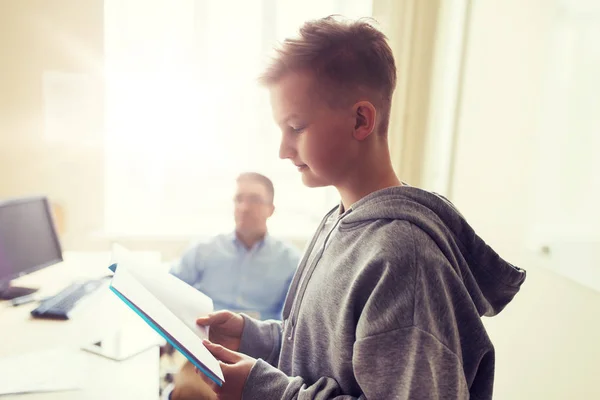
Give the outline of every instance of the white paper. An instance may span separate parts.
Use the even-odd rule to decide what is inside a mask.
[[[82,389],[85,367],[85,360],[80,351],[69,348],[56,348],[48,350],[15,355],[0,358],[0,395],[42,392],[50,392]]]
[[[200,327],[195,323],[198,317],[207,315],[214,310],[212,299],[202,293],[196,289],[172,275],[167,273],[163,274],[154,274],[150,272],[144,272],[134,268],[129,268],[129,272],[160,301],[176,316],[202,339],[208,339],[208,330],[204,327]]]
[[[187,326],[202,339],[208,339],[208,327],[199,327],[196,323],[197,317],[206,316],[215,309],[211,298],[166,271],[163,271],[145,263],[143,259],[138,259],[135,253],[129,251],[122,246],[114,244],[113,249],[113,256],[112,260],[118,264],[117,269],[121,266],[125,266],[130,274],[149,291]]]
[[[146,314],[161,327],[173,337],[210,371],[216,376],[224,382],[224,378],[219,363],[203,344],[196,331],[192,329],[184,323],[149,290],[136,279],[128,270],[125,263],[119,263],[112,281],[111,286],[119,292]],[[172,297],[180,297],[186,299],[175,289],[168,289],[167,279],[163,279],[161,282],[167,290],[163,293],[170,293]]]

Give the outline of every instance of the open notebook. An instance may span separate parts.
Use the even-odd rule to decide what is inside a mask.
[[[201,339],[208,339],[208,329],[198,326],[195,322],[198,317],[206,315],[213,311],[213,303],[210,298],[196,289],[165,271],[150,267],[145,267],[138,262],[124,250],[120,249],[120,256],[116,258],[110,268],[114,273],[110,287],[113,292],[176,349],[180,352],[196,367],[218,385],[223,385],[224,379],[219,363],[203,344]]]

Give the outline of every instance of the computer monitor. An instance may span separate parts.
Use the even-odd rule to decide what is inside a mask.
[[[63,261],[62,252],[47,198],[40,196],[0,201],[0,299],[10,299],[33,293],[38,289],[15,287],[10,285],[11,280]]]

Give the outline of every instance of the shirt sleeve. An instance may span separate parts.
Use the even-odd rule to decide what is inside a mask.
[[[301,256],[297,249],[293,248],[289,248],[284,257],[282,257],[282,265],[278,266],[288,273],[288,275],[284,284],[280,289],[280,294],[277,301],[266,316],[271,319],[281,320],[283,308],[287,297],[288,291],[299,264]]]
[[[192,286],[199,282],[201,278],[204,266],[203,266],[201,254],[202,250],[200,245],[196,245],[185,252],[179,261],[174,264],[170,269],[170,273],[185,282]]]

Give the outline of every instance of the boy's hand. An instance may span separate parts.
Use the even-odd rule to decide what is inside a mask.
[[[211,342],[216,343],[234,351],[238,351],[240,347],[241,338],[244,325],[244,318],[239,314],[228,311],[217,311],[219,312],[212,313],[205,317],[201,317],[197,319],[196,323],[201,326],[210,326],[209,337]]]
[[[207,349],[220,361],[220,365],[224,376],[225,381],[221,387],[215,384],[202,374],[201,375],[213,390],[219,400],[240,400],[242,397],[242,392],[250,372],[256,361],[255,359],[243,354],[232,351],[220,345],[215,344],[205,340],[203,342]]]

